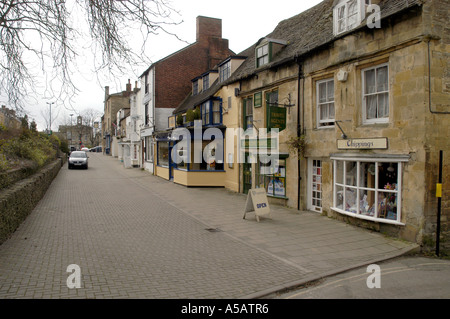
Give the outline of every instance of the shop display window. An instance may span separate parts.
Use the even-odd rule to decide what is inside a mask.
[[[258,187],[265,187],[267,195],[271,196],[280,197],[286,197],[286,159],[278,159],[276,165],[272,165],[272,161],[265,162],[260,160],[259,163],[259,167],[257,179],[259,183]]]
[[[398,185],[401,185],[401,162],[382,162],[334,160],[334,208],[335,210],[359,216],[365,216],[371,219],[396,221],[400,222],[400,216],[399,201],[401,194],[401,190]]]
[[[159,166],[168,167],[169,165],[169,143],[167,142],[158,142],[158,164]]]

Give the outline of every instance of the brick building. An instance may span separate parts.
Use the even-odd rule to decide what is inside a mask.
[[[222,38],[222,19],[199,16],[196,22],[196,42],[154,63],[140,76],[142,95],[142,118],[143,122],[140,133],[142,143],[144,168],[153,172],[153,148],[154,142],[152,136],[154,132],[167,129],[167,118],[173,111],[186,97],[190,93],[192,86],[191,80],[199,74],[211,69],[230,55],[235,55],[228,47],[228,40]]]

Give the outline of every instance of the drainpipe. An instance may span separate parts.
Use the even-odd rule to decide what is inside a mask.
[[[300,137],[304,132],[304,118],[303,114],[304,110],[304,86],[303,79],[304,81],[303,67],[299,59],[295,58],[298,65],[298,72],[297,95],[297,101],[298,106],[297,119],[297,136]],[[300,171],[301,173],[301,160],[299,156],[298,165],[298,195],[297,193],[298,198],[297,209],[300,210],[301,206],[301,176]]]
[[[431,35],[426,37],[428,52],[428,90],[429,90],[428,94],[429,112],[433,114],[450,114],[450,112],[445,112],[433,111],[432,109],[431,84],[431,53],[430,44],[431,40],[438,40],[441,38],[434,36]]]

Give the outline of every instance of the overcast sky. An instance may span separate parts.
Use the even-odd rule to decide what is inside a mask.
[[[321,0],[279,0],[275,1],[261,0],[230,0],[226,1],[204,0],[170,0],[171,6],[178,11],[180,15],[174,14],[172,19],[176,21],[183,21],[180,25],[171,27],[170,31],[186,42],[178,40],[174,37],[163,34],[152,36],[146,50],[146,55],[154,62],[194,42],[196,35],[196,16],[204,16],[222,19],[222,37],[229,40],[229,48],[238,54],[272,31],[279,22],[298,14],[321,2]],[[77,67],[78,74],[72,75],[76,80],[76,85],[80,91],[74,100],[73,107],[77,113],[85,109],[92,108],[103,114],[104,87],[109,85],[111,94],[125,90],[125,85],[130,78],[132,85],[148,66],[137,66],[119,78],[108,79],[108,74],[95,74],[89,66],[90,51],[86,51],[84,56],[85,62],[80,63],[83,67]],[[46,98],[41,98],[42,104],[35,107],[27,107],[26,110],[38,125],[38,130],[43,130],[47,127],[42,113],[49,110]],[[59,102],[52,106],[52,113],[59,116],[53,121],[52,128],[56,132],[59,125],[70,122],[71,111]],[[76,113],[72,119],[75,121]]]

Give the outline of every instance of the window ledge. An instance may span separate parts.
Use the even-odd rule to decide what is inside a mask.
[[[383,121],[369,122],[364,122],[359,126],[363,127],[374,126],[387,127],[390,123],[388,119],[387,121]]]
[[[368,216],[349,212],[343,210],[338,208],[332,207],[330,207],[332,210],[338,213],[352,217],[371,221],[381,223],[396,225],[400,226],[404,226],[407,224],[399,222],[395,220],[385,219]]]
[[[275,198],[287,200],[289,199],[288,197],[275,195],[266,194],[267,196],[271,198]]]

